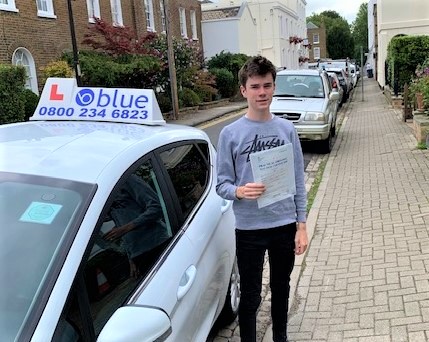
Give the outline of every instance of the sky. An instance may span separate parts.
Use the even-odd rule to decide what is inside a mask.
[[[307,0],[306,11],[306,17],[310,16],[314,13],[318,14],[326,10],[332,10],[338,13],[347,20],[350,25],[355,19],[358,12],[359,8],[362,3],[368,3],[368,0]]]

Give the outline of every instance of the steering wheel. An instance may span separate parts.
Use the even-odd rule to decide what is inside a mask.
[[[294,87],[304,87],[308,89],[309,87],[309,86],[303,83],[298,83],[294,84]]]

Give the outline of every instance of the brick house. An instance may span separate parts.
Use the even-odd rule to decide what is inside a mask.
[[[0,44],[0,63],[24,65],[27,70],[28,78],[26,86],[37,93],[42,89],[40,68],[57,59],[65,51],[72,51],[72,46],[67,1],[63,0],[0,0],[0,21],[2,25],[2,38]],[[199,0],[132,0],[128,1],[114,0],[71,0],[77,44],[79,49],[83,48],[81,42],[90,25],[94,22],[94,16],[115,25],[131,27],[139,37],[149,31],[152,32],[165,33],[165,17],[164,6],[168,3],[170,15],[170,29],[173,36],[198,41],[202,49],[201,18],[201,6]]]
[[[329,57],[327,52],[326,31],[325,27],[319,27],[311,22],[307,22],[307,31],[308,43],[311,44],[312,48],[309,55],[309,62],[312,63],[316,62],[320,59],[324,59]]]

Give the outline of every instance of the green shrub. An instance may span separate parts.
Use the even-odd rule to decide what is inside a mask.
[[[132,55],[111,56],[104,53],[92,51],[80,51],[80,63],[82,74],[82,82],[85,86],[100,87],[140,88],[147,89],[154,89],[158,84],[158,80],[159,74],[162,68],[161,61],[157,58],[152,56]],[[68,53],[62,57],[71,64],[72,55]]]
[[[232,74],[236,84],[238,84],[238,73],[244,63],[248,60],[250,56],[240,53],[235,54],[228,52],[221,51],[220,53],[215,55],[209,61],[208,59],[207,65],[210,72],[212,68],[213,69],[225,69],[229,70]]]
[[[163,113],[167,113],[171,111],[172,109],[172,101],[168,94],[163,92],[159,92],[161,93],[156,93],[156,95],[157,101],[160,107],[161,112]]]
[[[42,73],[43,77],[45,80],[50,77],[71,78],[75,76],[74,72],[72,68],[66,61],[62,60],[57,60],[59,61],[54,61],[47,64],[45,67],[41,68]]]
[[[25,116],[25,121],[28,121],[30,117],[34,114],[36,108],[39,101],[39,96],[29,89],[24,89],[23,93],[23,97],[25,102],[24,108]]]
[[[388,45],[387,52],[387,64],[388,68],[387,75],[387,82],[391,88],[396,89],[400,92],[403,91],[404,84],[409,82],[414,78],[415,74],[416,66],[423,63],[429,54],[429,36],[422,35],[420,36],[399,36],[392,38]]]
[[[215,68],[209,71],[215,76],[216,82],[216,87],[222,98],[228,98],[234,96],[238,89],[238,84],[235,80],[232,72],[226,69],[222,68],[219,69]]]
[[[23,93],[26,79],[26,72],[23,66],[1,65],[0,63],[0,124],[10,123],[24,121],[25,119],[25,102]]]
[[[192,90],[188,88],[184,88],[178,93],[179,99],[179,106],[182,107],[190,107],[197,106],[201,101],[201,100],[197,94]]]

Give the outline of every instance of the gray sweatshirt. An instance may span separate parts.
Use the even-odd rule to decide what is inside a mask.
[[[222,129],[219,137],[217,159],[217,172],[218,176],[216,189],[219,196],[229,200],[234,200],[233,207],[236,220],[236,228],[244,230],[248,230],[272,228],[295,222],[306,222],[306,210],[307,198],[304,177],[304,162],[300,142],[293,124],[287,120],[273,116],[271,120],[263,122],[253,121],[244,116]],[[250,161],[250,153],[269,149],[292,142],[294,153],[294,162],[296,195],[259,209],[256,200],[236,199],[236,188],[250,182],[254,182]]]

